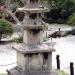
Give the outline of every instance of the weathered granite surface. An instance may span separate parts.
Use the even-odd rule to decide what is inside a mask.
[[[45,52],[54,52],[55,50],[53,47],[53,45],[52,47],[50,43],[50,45],[45,43],[37,45],[34,45],[36,46],[30,45],[32,46],[24,44],[19,44],[12,47],[13,48],[17,51],[21,52],[22,53],[36,53],[40,52],[38,53]]]
[[[12,69],[13,70],[8,71],[8,75],[58,75],[55,71],[47,70],[34,71],[26,71],[26,72],[21,69],[22,68],[16,67]]]

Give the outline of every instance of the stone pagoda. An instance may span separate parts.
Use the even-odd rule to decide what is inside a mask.
[[[22,23],[23,35],[23,44],[19,44],[14,46],[13,48],[17,51],[17,66],[14,68],[8,71],[8,75],[42,75],[40,74],[45,75],[56,75],[56,74],[52,72],[52,52],[55,51],[51,45],[51,42],[50,44],[45,42],[43,42],[43,40],[42,36],[44,32],[45,25],[41,17],[42,12],[44,12],[48,11],[48,8],[42,5],[40,1],[42,0],[25,0],[25,4],[27,4],[22,8],[18,8],[17,11],[21,11],[25,13],[25,15],[24,19]]]

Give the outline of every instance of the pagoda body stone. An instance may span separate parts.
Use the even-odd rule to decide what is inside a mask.
[[[56,50],[52,48],[54,47],[50,44],[52,43],[47,43],[43,42],[43,40],[42,36],[44,33],[44,26],[45,26],[43,21],[41,17],[42,12],[44,12],[48,11],[48,8],[42,6],[40,2],[40,0],[25,0],[26,5],[22,8],[18,8],[17,11],[21,11],[25,13],[25,15],[24,19],[22,23],[23,35],[23,43],[21,44],[19,44],[12,47],[17,51],[17,66],[14,68],[8,71],[8,75],[42,75],[40,74],[45,75],[56,75],[56,73],[52,71],[52,52]]]

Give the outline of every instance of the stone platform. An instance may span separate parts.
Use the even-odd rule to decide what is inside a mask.
[[[26,71],[26,72],[21,69],[17,67],[15,68],[11,69],[13,70],[8,71],[8,75],[59,75],[54,71],[46,70],[34,71]]]
[[[33,45],[29,46],[31,45],[21,44],[15,45],[11,48],[15,49],[15,50],[20,52],[21,53],[36,53],[40,52],[38,53],[45,52],[54,52],[56,50],[52,48],[54,47],[53,46],[55,45],[55,42],[51,43],[47,44],[49,43],[43,43],[38,45],[32,46]]]

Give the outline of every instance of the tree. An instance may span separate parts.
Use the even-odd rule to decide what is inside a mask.
[[[70,25],[74,26],[75,24],[75,11],[69,18],[67,23]]]
[[[70,13],[72,13],[75,9],[75,3],[71,0],[64,0],[66,1],[62,0],[55,0],[56,7],[59,9],[65,10]]]
[[[45,21],[49,23],[52,23],[50,22],[55,23],[53,22],[58,23],[67,23],[67,21],[70,15],[72,15],[73,11],[74,13],[75,7],[75,2],[74,2],[71,0],[49,0],[53,2],[51,2],[52,8],[50,8],[51,10],[47,13],[45,15]]]
[[[13,33],[13,29],[11,25],[7,22],[3,20],[0,20],[0,41],[1,39],[3,34],[6,35],[11,35]]]

